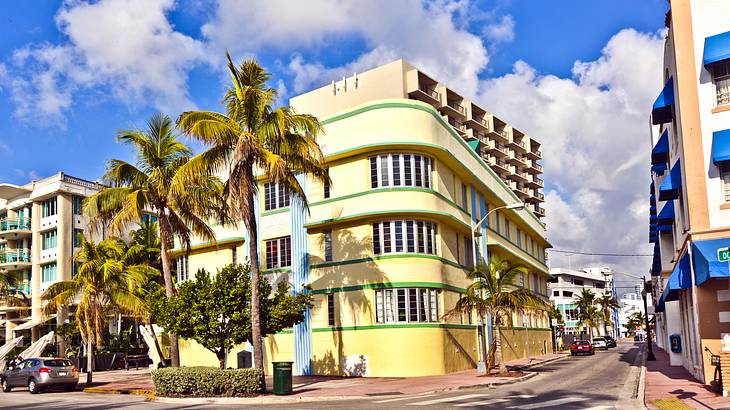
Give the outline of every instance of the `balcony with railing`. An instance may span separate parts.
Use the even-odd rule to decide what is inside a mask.
[[[493,157],[489,157],[489,164],[491,167],[497,174],[504,175],[511,173],[511,168],[504,160],[491,156]]]
[[[531,175],[528,179],[528,183],[527,181],[528,186],[532,187],[533,188],[543,188],[544,184],[543,180],[535,175]]]
[[[31,266],[31,254],[29,249],[4,249],[0,251],[0,267],[8,271],[10,271],[27,268]]]
[[[509,154],[507,149],[502,144],[494,142],[494,140],[489,139],[486,145],[487,150],[493,155],[499,158],[506,158]]]
[[[514,150],[523,153],[527,151],[526,146],[524,133],[516,129],[512,129],[512,135],[508,143],[509,147]]]
[[[528,166],[527,161],[520,153],[512,151],[509,156],[508,160],[507,161],[516,166],[524,167]]]
[[[540,217],[544,217],[545,215],[545,209],[537,205],[533,205],[532,209],[535,214]]]
[[[528,173],[535,174],[539,174],[543,173],[543,168],[537,161],[533,159],[534,160],[526,161],[528,162],[526,170]]]
[[[525,155],[533,161],[541,159],[542,157],[541,151],[538,144],[533,140],[530,144],[530,149],[527,149]]]
[[[489,125],[489,136],[501,143],[507,144],[511,139],[510,129],[506,123],[495,116],[491,116],[491,121]]]
[[[488,115],[485,110],[484,110],[472,103],[471,106],[471,112],[467,119],[465,123],[470,127],[478,130],[482,132],[488,132],[490,129]]]
[[[461,122],[449,116],[448,118],[447,116],[447,122],[458,132],[463,135],[467,134],[466,133],[466,126]]]
[[[29,236],[31,233],[31,218],[25,217],[7,217],[0,220],[0,240],[13,239],[24,236]]]
[[[461,121],[466,120],[466,109],[464,105],[465,103],[464,99],[459,95],[452,91],[453,90],[446,89],[446,100],[444,105],[439,109],[442,113],[450,117],[454,117]]]
[[[409,97],[418,100],[422,101],[435,107],[439,107],[441,104],[441,95],[437,90],[438,84],[437,82],[424,74],[415,70],[412,71],[407,74],[407,85],[409,92]]]

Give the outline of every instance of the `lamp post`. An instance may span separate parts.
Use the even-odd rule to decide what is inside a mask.
[[[525,203],[519,202],[498,207],[491,210],[480,220],[476,224],[472,223],[471,226],[471,230],[473,265],[474,269],[477,265],[476,238],[482,234],[477,231],[493,212],[503,209],[520,210],[525,208]],[[486,324],[482,312],[479,310],[479,323],[481,334],[479,337],[481,354],[481,360],[478,364],[478,371],[487,372],[486,357],[487,357],[486,336]]]

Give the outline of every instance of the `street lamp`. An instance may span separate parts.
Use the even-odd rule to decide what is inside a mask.
[[[517,202],[503,206],[497,207],[491,210],[480,220],[475,225],[472,221],[471,228],[472,249],[473,263],[473,267],[477,267],[476,237],[481,236],[481,233],[477,232],[481,226],[493,212],[503,209],[517,210],[521,210],[525,208],[525,204],[521,202]],[[481,356],[482,360],[478,364],[478,371],[487,371],[486,364],[487,351],[486,344],[486,324],[482,312],[479,310],[479,324],[481,332],[481,336],[479,337],[480,343]]]

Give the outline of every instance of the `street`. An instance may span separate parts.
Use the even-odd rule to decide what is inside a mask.
[[[595,356],[570,357],[532,369],[539,371],[538,375],[524,382],[492,388],[480,388],[407,396],[394,394],[363,399],[268,404],[244,403],[248,407],[258,407],[268,409],[341,409],[426,408],[440,409],[453,408],[473,408],[496,409],[509,408],[526,410],[533,409],[624,409],[636,403],[622,402],[629,399],[635,385],[635,372],[631,371],[639,350],[639,345],[626,343],[608,351],[597,351]],[[0,395],[0,407],[16,409],[92,409],[124,409],[241,408],[243,403],[205,404],[198,400],[187,402],[177,401],[173,403],[150,402],[141,397],[121,395],[102,395],[98,394],[51,392],[32,396],[25,390],[17,390]]]

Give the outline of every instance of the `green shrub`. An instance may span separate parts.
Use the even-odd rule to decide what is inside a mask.
[[[213,367],[182,367],[178,368],[165,368],[153,370],[152,376],[157,396],[197,396],[201,397],[216,396],[249,396],[259,392],[262,376],[262,369],[221,369]]]

